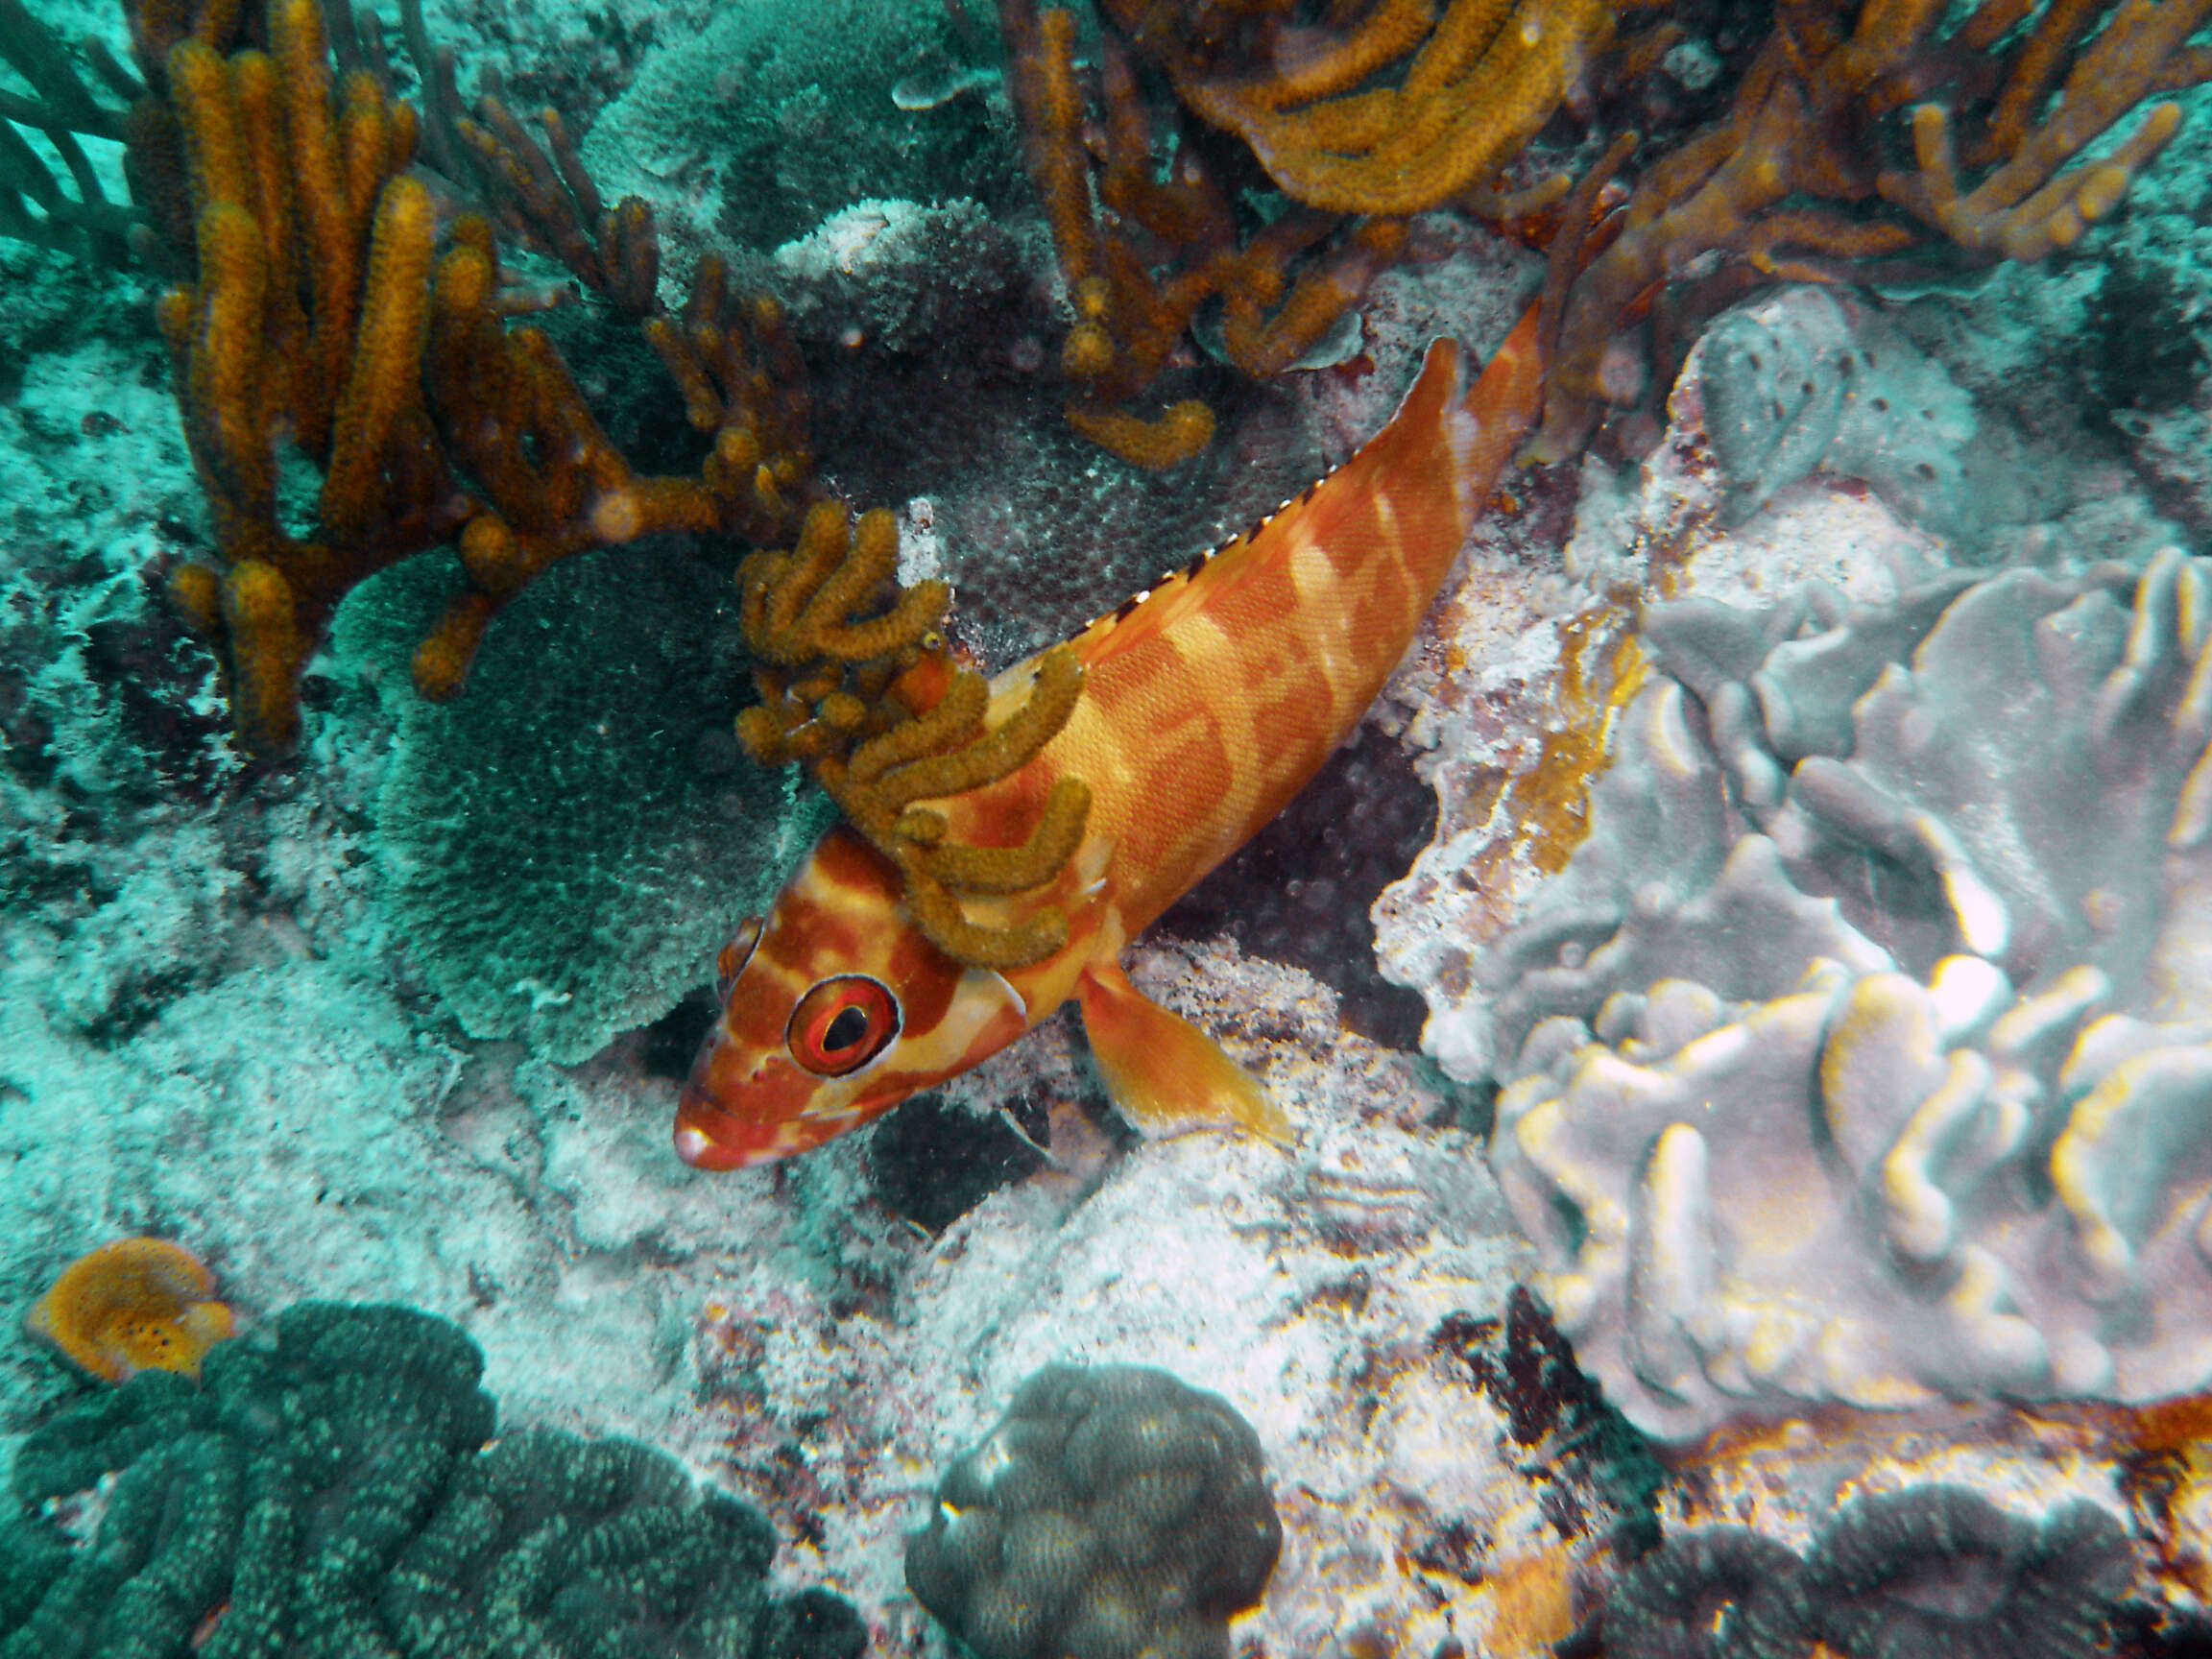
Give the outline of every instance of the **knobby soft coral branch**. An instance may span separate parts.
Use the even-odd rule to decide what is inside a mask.
[[[80,74],[62,39],[16,0],[0,0],[0,57],[31,86],[31,96],[0,87],[0,236],[78,252],[111,264],[126,262],[133,236],[142,232],[142,216],[108,199],[80,136],[117,140],[125,136],[125,111],[98,98]],[[110,90],[133,100],[144,91],[100,48],[86,49],[93,69]],[[61,160],[74,195],[16,130],[18,126],[39,132]]]
[[[1025,700],[993,725],[985,721],[992,690],[980,674],[956,661],[940,629],[950,591],[938,581],[920,582],[878,608],[878,597],[892,588],[898,538],[891,515],[878,508],[852,524],[843,506],[825,501],[813,507],[793,550],[751,555],[739,570],[744,633],[755,655],[761,703],[740,715],[737,733],[755,757],[767,765],[803,760],[852,825],[900,869],[909,909],[926,938],[950,957],[968,966],[1004,970],[1039,962],[1066,942],[1067,918],[1054,907],[1004,926],[975,924],[962,910],[962,896],[1005,897],[1043,887],[1058,876],[1080,843],[1090,805],[1089,787],[1073,779],[1052,784],[1036,830],[1020,846],[983,848],[949,841],[945,816],[922,804],[996,784],[1027,763],[1065,726],[1082,687],[1082,668],[1064,645],[1044,654]]]
[[[726,268],[717,255],[701,259],[682,319],[649,318],[643,332],[684,395],[688,421],[714,442],[704,473],[730,527],[757,545],[771,545],[793,535],[806,505],[813,466],[805,368],[781,306],[764,295],[734,302],[728,292]]]
[[[397,561],[457,538],[466,583],[414,656],[415,685],[433,699],[454,695],[493,614],[556,560],[661,530],[742,527],[765,538],[787,528],[806,464],[803,396],[773,397],[761,382],[797,376],[796,357],[769,316],[755,319],[768,363],[758,373],[744,348],[709,338],[725,298],[712,273],[687,314],[693,379],[678,374],[716,449],[701,477],[639,477],[598,425],[550,341],[537,328],[508,326],[493,234],[482,217],[462,215],[442,241],[429,190],[407,173],[421,121],[363,68],[334,84],[315,0],[270,0],[266,53],[167,25],[141,35],[175,34],[160,78],[177,139],[171,158],[148,124],[146,170],[188,180],[194,282],[163,296],[157,313],[172,350],[187,439],[211,509],[217,559],[180,568],[171,586],[183,611],[223,651],[240,736],[256,753],[282,753],[298,736],[298,678],[338,602],[358,582]],[[324,469],[307,532],[294,535],[278,507],[277,441],[283,435]]]
[[[660,253],[657,228],[647,203],[629,195],[612,209],[606,208],[561,115],[548,107],[537,116],[546,140],[541,146],[495,92],[480,93],[476,120],[459,119],[455,129],[475,162],[475,178],[502,228],[514,238],[557,257],[578,279],[632,316],[647,316],[656,309]]]
[[[2144,101],[2212,78],[2212,51],[2188,41],[2212,16],[2212,0],[1988,0],[1948,29],[1945,0],[1794,0],[1777,8],[1775,31],[1743,81],[1727,122],[1658,159],[1635,185],[1612,245],[1575,282],[1565,309],[1538,453],[1558,458],[1580,446],[1603,404],[1634,401],[1638,378],[1614,353],[1615,336],[1702,254],[1734,253],[1750,276],[1826,276],[1836,262],[1895,255],[1947,243],[1969,258],[2034,259],[2070,245],[2120,202],[2135,173],[2174,135],[2179,108],[2159,102],[2108,156],[2083,158],[2085,150]],[[1877,123],[1908,106],[1912,166],[1885,168],[1870,135]]]
[[[1013,99],[1024,131],[1031,174],[1045,209],[1075,321],[1062,350],[1062,370],[1081,390],[1066,411],[1074,429],[1131,464],[1161,469],[1190,458],[1211,442],[1214,417],[1204,403],[1189,398],[1151,418],[1119,407],[1150,387],[1178,349],[1200,307],[1218,297],[1224,303],[1223,346],[1233,364],[1259,378],[1294,367],[1398,256],[1405,235],[1397,218],[1356,219],[1313,209],[1293,211],[1241,244],[1227,196],[1194,146],[1182,136],[1164,178],[1155,163],[1153,132],[1128,53],[1110,36],[1096,42],[1097,144],[1089,145],[1090,105],[1077,68],[1075,13],[1058,6],[1040,12],[1027,0],[999,0]]]

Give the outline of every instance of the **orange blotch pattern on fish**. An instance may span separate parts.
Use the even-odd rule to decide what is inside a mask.
[[[941,815],[947,848],[1014,847],[1027,839],[1053,786],[1080,781],[1089,799],[1079,841],[1055,878],[1013,892],[979,886],[960,898],[963,925],[1004,930],[1049,913],[1066,936],[1048,954],[996,974],[928,947],[891,862],[844,830],[828,834],[772,908],[757,957],[735,980],[678,1104],[676,1147],[693,1165],[728,1169],[804,1150],[975,1064],[1074,998],[1111,1094],[1139,1121],[1227,1124],[1286,1141],[1281,1115],[1206,1035],[1139,997],[1115,962],[1119,948],[1278,812],[1320,766],[1379,693],[1458,553],[1479,505],[1536,416],[1543,375],[1533,308],[1469,393],[1455,345],[1438,342],[1394,419],[1346,464],[1245,534],[1172,571],[1068,642],[1084,678],[1064,722],[1012,774],[916,805]],[[900,1035],[877,1061],[831,1079],[799,1073],[773,1024],[828,976],[878,974],[902,1012]],[[995,730],[1018,716],[1047,658],[1011,668],[992,685],[989,721]]]

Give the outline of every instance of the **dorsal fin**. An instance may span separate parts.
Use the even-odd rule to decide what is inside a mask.
[[[1165,573],[1112,611],[1094,617],[1067,640],[1086,665],[1134,642],[1139,629],[1144,637],[1167,626],[1191,605],[1204,602],[1206,585],[1234,571],[1239,556],[1287,526],[1340,468],[1332,468],[1240,532],[1193,556],[1188,563]]]

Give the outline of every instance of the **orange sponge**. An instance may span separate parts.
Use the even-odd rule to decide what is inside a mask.
[[[142,1369],[162,1369],[197,1378],[204,1354],[215,1343],[233,1334],[233,1320],[228,1307],[212,1298],[214,1277],[203,1263],[177,1244],[150,1238],[131,1238],[107,1244],[73,1262],[25,1317],[25,1330],[91,1374],[119,1383]]]

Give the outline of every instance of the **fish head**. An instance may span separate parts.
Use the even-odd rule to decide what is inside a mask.
[[[812,1149],[971,1067],[1027,1029],[1029,1009],[1021,994],[998,973],[961,966],[926,940],[905,908],[900,873],[891,861],[852,830],[839,826],[824,835],[762,917],[745,923],[718,957],[720,1017],[703,1045],[680,1096],[674,1132],[677,1154],[697,1168],[730,1169],[766,1163]]]

